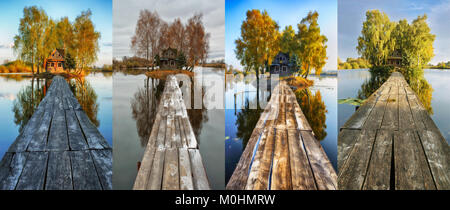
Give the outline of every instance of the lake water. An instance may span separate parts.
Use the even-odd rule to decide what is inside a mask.
[[[260,116],[262,110],[250,109],[252,105],[256,104],[257,97],[256,93],[257,89],[252,82],[240,79],[235,79],[226,81],[226,90],[225,95],[226,99],[225,122],[225,148],[226,184],[233,172],[239,160],[253,130]],[[301,102],[308,96],[310,100],[314,100],[318,103],[310,103],[313,104],[322,104],[321,106],[313,107],[305,107],[306,103],[299,103],[307,116],[306,110],[314,110],[309,113],[313,120],[322,123],[317,123],[315,133],[320,135],[320,142],[336,170],[337,166],[337,129],[336,125],[337,113],[337,77],[332,75],[320,76],[312,75],[308,78],[314,81],[314,85],[306,89],[300,90],[298,94],[296,93],[297,99]],[[259,102],[265,105],[270,98],[270,92],[265,88],[260,90]],[[322,111],[323,115],[315,115],[315,111]]]
[[[450,81],[450,71],[446,70],[438,70],[426,69],[423,76],[432,89],[431,92],[431,101],[422,101],[422,103],[429,104],[429,114],[440,130],[445,139],[449,142],[450,140],[450,125],[449,121],[450,117],[450,97],[448,97],[448,90],[450,89],[450,85],[448,81]],[[355,98],[357,97],[362,85],[366,82],[370,80],[371,76],[370,72],[366,69],[359,70],[339,70],[338,75],[339,80],[338,87],[338,98],[342,99],[350,97]],[[338,104],[338,128],[342,127],[349,118],[355,111],[355,106],[347,104]]]
[[[0,114],[1,118],[0,123],[0,157],[2,157],[19,134],[21,127],[23,127],[31,116],[42,98],[44,86],[50,85],[49,80],[43,79],[32,79],[30,75],[22,74],[0,74]],[[112,146],[112,73],[91,73],[83,78],[70,80],[70,86],[88,116],[108,142]],[[31,96],[35,96],[33,101],[30,101]]]
[[[114,120],[113,173],[113,189],[132,189],[137,173],[137,165],[142,159],[145,150],[156,113],[156,107],[159,102],[159,98],[164,88],[164,81],[147,77],[143,71],[136,70],[131,73],[118,72],[114,74],[113,104]],[[224,134],[224,109],[202,109],[188,109],[188,115],[199,145],[200,151],[209,181],[211,185],[212,189],[224,189],[224,169],[224,146],[223,142]],[[197,67],[194,71],[198,73],[203,72],[203,81],[209,81],[209,77],[218,77],[223,79],[224,69],[206,68]],[[203,92],[211,88],[208,84],[202,83]]]

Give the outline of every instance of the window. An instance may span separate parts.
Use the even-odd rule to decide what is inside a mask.
[[[283,72],[287,72],[287,66],[283,66],[282,68]]]
[[[275,66],[275,71],[273,72],[278,73],[279,71],[279,66]]]
[[[54,63],[51,63],[51,67],[54,67]]]
[[[62,67],[62,63],[58,63],[58,67]]]
[[[170,62],[170,65],[175,66],[175,63],[172,59]]]

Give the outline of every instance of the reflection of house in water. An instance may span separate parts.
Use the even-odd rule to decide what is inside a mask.
[[[296,71],[296,66],[295,62],[291,61],[288,53],[279,52],[274,58],[270,67],[270,73],[273,74],[278,74],[281,76],[285,76],[290,75]]]
[[[387,64],[390,65],[397,67],[400,67],[402,62],[402,55],[400,50],[395,50],[387,59]]]
[[[64,62],[65,64],[64,55],[64,50],[62,49],[57,49],[53,50],[49,56],[49,57],[44,60],[44,69],[47,71],[53,72],[64,71]]]
[[[177,50],[172,48],[168,48],[168,49],[163,50],[160,58],[160,69],[176,69],[177,67]]]

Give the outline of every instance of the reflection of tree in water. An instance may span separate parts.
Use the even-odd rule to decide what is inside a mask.
[[[187,113],[189,117],[189,121],[190,121],[194,134],[196,137],[198,143],[200,144],[200,140],[199,136],[201,132],[204,123],[206,123],[209,119],[207,114],[207,110],[206,108],[202,106],[202,109],[187,108]],[[195,84],[194,86],[192,81],[190,87],[191,91],[191,107],[194,107],[194,92],[197,91],[201,91],[202,95],[202,99],[204,98],[206,90],[203,86],[202,89],[198,90],[195,89]],[[189,85],[186,86],[189,87]]]
[[[403,75],[404,75],[406,80],[409,84],[411,88],[417,95],[422,104],[429,114],[433,114],[433,110],[431,104],[433,88],[432,87],[424,77],[424,73],[422,69],[415,69],[417,70],[412,70],[404,72]]]
[[[71,89],[78,101],[82,108],[89,118],[94,125],[98,127],[100,123],[97,118],[98,108],[99,106],[97,102],[97,95],[95,91],[92,87],[90,83],[83,77],[80,77],[69,81],[69,85]]]
[[[295,93],[296,97],[301,109],[304,114],[316,137],[319,141],[324,139],[327,135],[326,128],[326,116],[327,110],[324,102],[322,99],[321,93],[319,90],[313,95],[309,88],[304,89],[298,89]]]
[[[382,86],[383,83],[389,78],[390,74],[391,73],[385,73],[369,71],[371,75],[370,79],[365,81],[362,85],[360,90],[358,90],[358,97],[356,98],[363,100],[369,98],[370,95]]]
[[[164,87],[164,81],[162,81],[148,77],[147,77],[144,82],[145,83],[143,88],[139,88],[131,101],[132,115],[133,119],[136,121],[136,125],[139,137],[140,137],[141,145],[143,147],[147,145],[156,116],[157,106],[159,103]]]
[[[401,72],[412,89],[417,95],[422,104],[429,114],[433,114],[433,110],[431,104],[432,94],[433,90],[431,85],[427,81],[424,77],[424,73],[422,69],[409,69],[401,71]],[[366,99],[373,93],[380,88],[383,83],[390,77],[390,73],[377,73],[371,72],[370,71],[371,75],[370,79],[365,81],[362,85],[360,90],[358,90],[358,99]]]
[[[255,109],[251,109],[250,107],[250,103],[248,99],[247,98],[245,104],[244,109],[242,109],[237,115],[237,119],[235,124],[237,125],[237,131],[236,136],[241,139],[242,139],[243,149],[245,148],[257,123],[259,119],[261,114],[264,110],[259,107]]]
[[[32,116],[35,110],[44,96],[43,90],[45,85],[45,80],[40,79],[36,78],[31,78],[31,85],[25,87],[21,89],[13,103],[14,121],[15,124],[19,126],[19,132],[23,131],[24,127]]]

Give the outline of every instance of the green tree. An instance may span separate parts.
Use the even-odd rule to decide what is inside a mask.
[[[298,52],[298,56],[301,62],[301,68],[303,77],[307,78],[311,70],[311,69],[315,69],[316,76],[320,74],[323,67],[326,63],[327,56],[326,51],[327,46],[326,44],[327,40],[326,36],[320,34],[320,28],[317,21],[319,15],[316,11],[312,12],[310,11],[306,17],[298,24],[298,30],[297,37],[300,43],[300,49]]]
[[[386,64],[387,57],[391,54],[394,49],[395,45],[395,39],[391,39],[392,32],[396,25],[395,23],[391,22],[386,14],[381,12],[377,10],[370,10],[366,12],[366,19],[363,23],[363,27],[361,32],[361,36],[358,37],[358,42],[357,51],[364,59],[368,60],[371,65],[377,66],[381,66]]]

